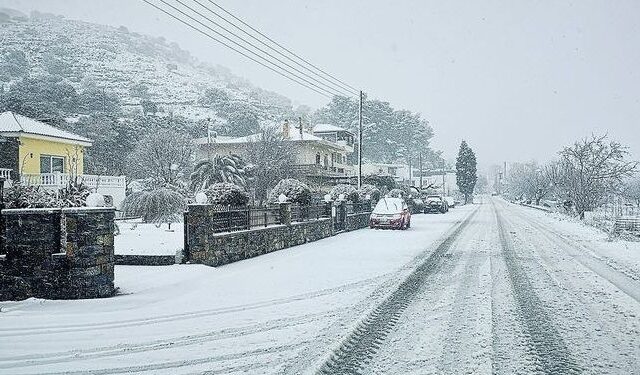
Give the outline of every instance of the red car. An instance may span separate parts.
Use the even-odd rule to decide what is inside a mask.
[[[411,223],[411,213],[405,201],[401,198],[382,198],[376,205],[370,217],[370,228],[379,228],[402,229],[409,228]]]

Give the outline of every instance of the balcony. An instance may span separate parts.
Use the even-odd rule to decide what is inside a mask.
[[[74,178],[77,178],[77,182],[81,183],[89,188],[97,189],[100,188],[120,188],[124,189],[126,186],[126,180],[125,176],[108,176],[86,175],[73,176],[63,173],[45,173],[43,174],[22,174],[20,180],[23,185],[48,187],[55,188],[62,188],[68,185],[69,181]]]
[[[302,164],[291,167],[296,172],[306,176],[325,177],[347,177],[352,175],[352,166],[337,164],[333,166],[324,166],[320,164]],[[338,171],[343,169],[343,172]]]

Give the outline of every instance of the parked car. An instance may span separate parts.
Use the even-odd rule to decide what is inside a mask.
[[[446,200],[440,195],[430,195],[426,197],[424,213],[428,213],[435,212],[446,213],[448,210],[448,205]]]
[[[455,200],[454,198],[450,196],[445,196],[447,197],[444,197],[447,203],[449,208],[455,208],[456,204]]]
[[[411,199],[407,201],[407,203],[411,212],[411,214],[422,213],[424,210],[424,201],[420,198],[411,198]]]
[[[411,223],[411,213],[404,199],[400,198],[388,198],[386,197],[379,200],[372,212],[370,216],[370,228],[379,228],[402,229],[409,228]]]

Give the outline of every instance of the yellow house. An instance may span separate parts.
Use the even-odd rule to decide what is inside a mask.
[[[0,160],[0,169],[6,174],[17,176],[57,174],[64,174],[74,176],[82,175],[84,171],[84,149],[92,145],[91,140],[57,128],[39,121],[8,111],[0,114]]]

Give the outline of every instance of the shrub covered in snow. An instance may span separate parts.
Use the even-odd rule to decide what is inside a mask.
[[[404,190],[397,188],[390,190],[388,194],[389,197],[397,198],[401,198],[406,197],[407,194],[406,194]]]
[[[15,183],[10,187],[3,191],[5,208],[48,208],[71,207],[80,207],[85,205],[85,201],[90,192],[86,186],[79,184],[78,185],[70,184],[64,188],[59,190],[46,189],[36,186],[24,186],[19,183]]]
[[[365,200],[368,194],[370,198],[373,202],[377,202],[380,198],[381,196],[381,192],[376,186],[368,184],[365,184],[361,186],[361,187],[358,191],[360,201],[361,200]]]
[[[204,191],[208,198],[210,204],[228,205],[235,206],[243,206],[247,204],[249,200],[249,195],[240,186],[230,183],[215,183],[205,190]]]
[[[295,179],[283,179],[270,191],[268,200],[271,202],[277,202],[280,195],[283,194],[289,198],[289,201],[303,205],[307,205],[310,204],[311,198],[311,191],[307,185]]]
[[[353,202],[359,202],[359,197],[358,190],[354,186],[345,184],[340,184],[333,187],[329,194],[331,195],[334,200],[338,199],[340,194],[344,194],[345,200]]]
[[[142,217],[144,222],[165,223],[169,223],[179,221],[184,210],[185,206],[185,199],[179,192],[163,187],[153,190],[140,191],[131,194],[126,197],[122,204],[122,209],[126,216],[138,217]]]

